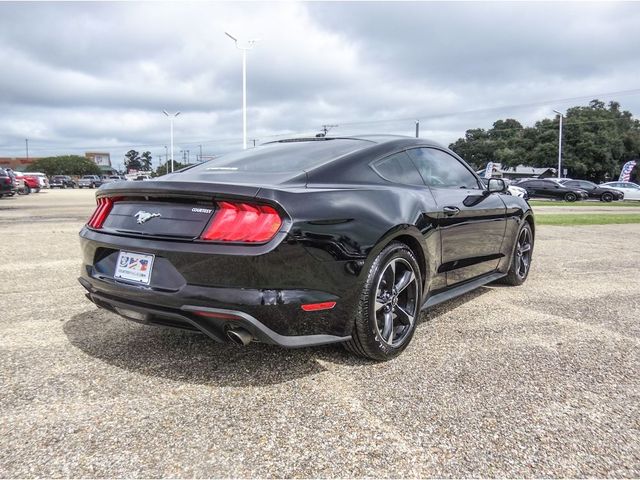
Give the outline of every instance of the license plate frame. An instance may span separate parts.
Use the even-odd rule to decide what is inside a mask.
[[[118,280],[122,280],[140,285],[149,285],[151,279],[155,257],[155,255],[146,253],[135,252],[120,250],[117,259],[114,274],[114,279]]]

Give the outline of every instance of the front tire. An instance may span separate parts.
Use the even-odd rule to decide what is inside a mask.
[[[501,283],[513,286],[518,286],[523,284],[526,280],[529,273],[531,262],[534,243],[534,238],[530,224],[525,220],[520,229],[516,240],[516,244],[507,276],[501,279]]]
[[[577,196],[576,194],[572,192],[569,192],[565,194],[564,199],[568,202],[574,202],[577,200]]]
[[[613,200],[613,196],[611,193],[607,192],[604,192],[601,197],[601,201],[606,202],[612,202]]]
[[[414,333],[421,306],[422,285],[420,271],[415,255],[405,244],[394,242],[384,248],[377,256],[370,268],[357,305],[351,340],[345,343],[346,348],[357,355],[376,360],[388,360],[400,354],[408,345]]]

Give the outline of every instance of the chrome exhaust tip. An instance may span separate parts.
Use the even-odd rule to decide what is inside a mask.
[[[253,339],[252,334],[246,330],[241,328],[237,328],[235,329],[231,329],[227,331],[227,336],[229,340],[236,344],[240,346],[245,346],[249,344]]]

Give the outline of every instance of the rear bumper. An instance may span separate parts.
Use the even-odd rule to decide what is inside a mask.
[[[351,336],[342,336],[323,334],[301,335],[280,335],[252,316],[244,312],[236,310],[214,308],[191,305],[184,305],[179,309],[169,309],[155,306],[136,303],[123,299],[119,299],[91,291],[91,286],[80,277],[80,283],[88,290],[87,298],[97,305],[138,323],[188,329],[202,332],[217,342],[224,343],[228,341],[227,332],[232,329],[242,328],[250,333],[254,340],[263,343],[273,344],[289,348],[297,348],[343,342],[349,340]]]
[[[84,229],[80,233],[83,256],[83,264],[79,281],[88,292],[87,297],[97,305],[133,320],[199,330],[218,341],[227,341],[226,331],[233,328],[243,328],[251,333],[256,341],[290,347],[300,347],[348,341],[355,302],[353,297],[359,290],[358,279],[340,262],[319,261],[296,242],[282,242],[275,248],[266,246],[260,255],[240,255],[237,247],[222,254],[216,246],[191,243],[122,237]],[[120,249],[155,255],[150,286],[137,285],[114,279],[115,260]],[[304,311],[301,305],[336,301],[335,307],[327,310]],[[122,311],[138,312],[134,319]]]

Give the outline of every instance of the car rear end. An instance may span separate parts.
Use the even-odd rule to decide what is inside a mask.
[[[13,193],[16,187],[12,178],[5,169],[0,169],[0,196],[9,195]]]
[[[347,339],[347,312],[340,309],[349,302],[340,303],[341,284],[353,283],[353,276],[345,272],[344,263],[319,260],[309,253],[300,243],[286,240],[293,222],[285,207],[287,193],[253,186],[157,181],[142,182],[112,182],[98,191],[96,211],[80,233],[84,264],[79,280],[95,304],[135,321],[199,330],[218,341],[257,341],[292,347],[340,342]]]

